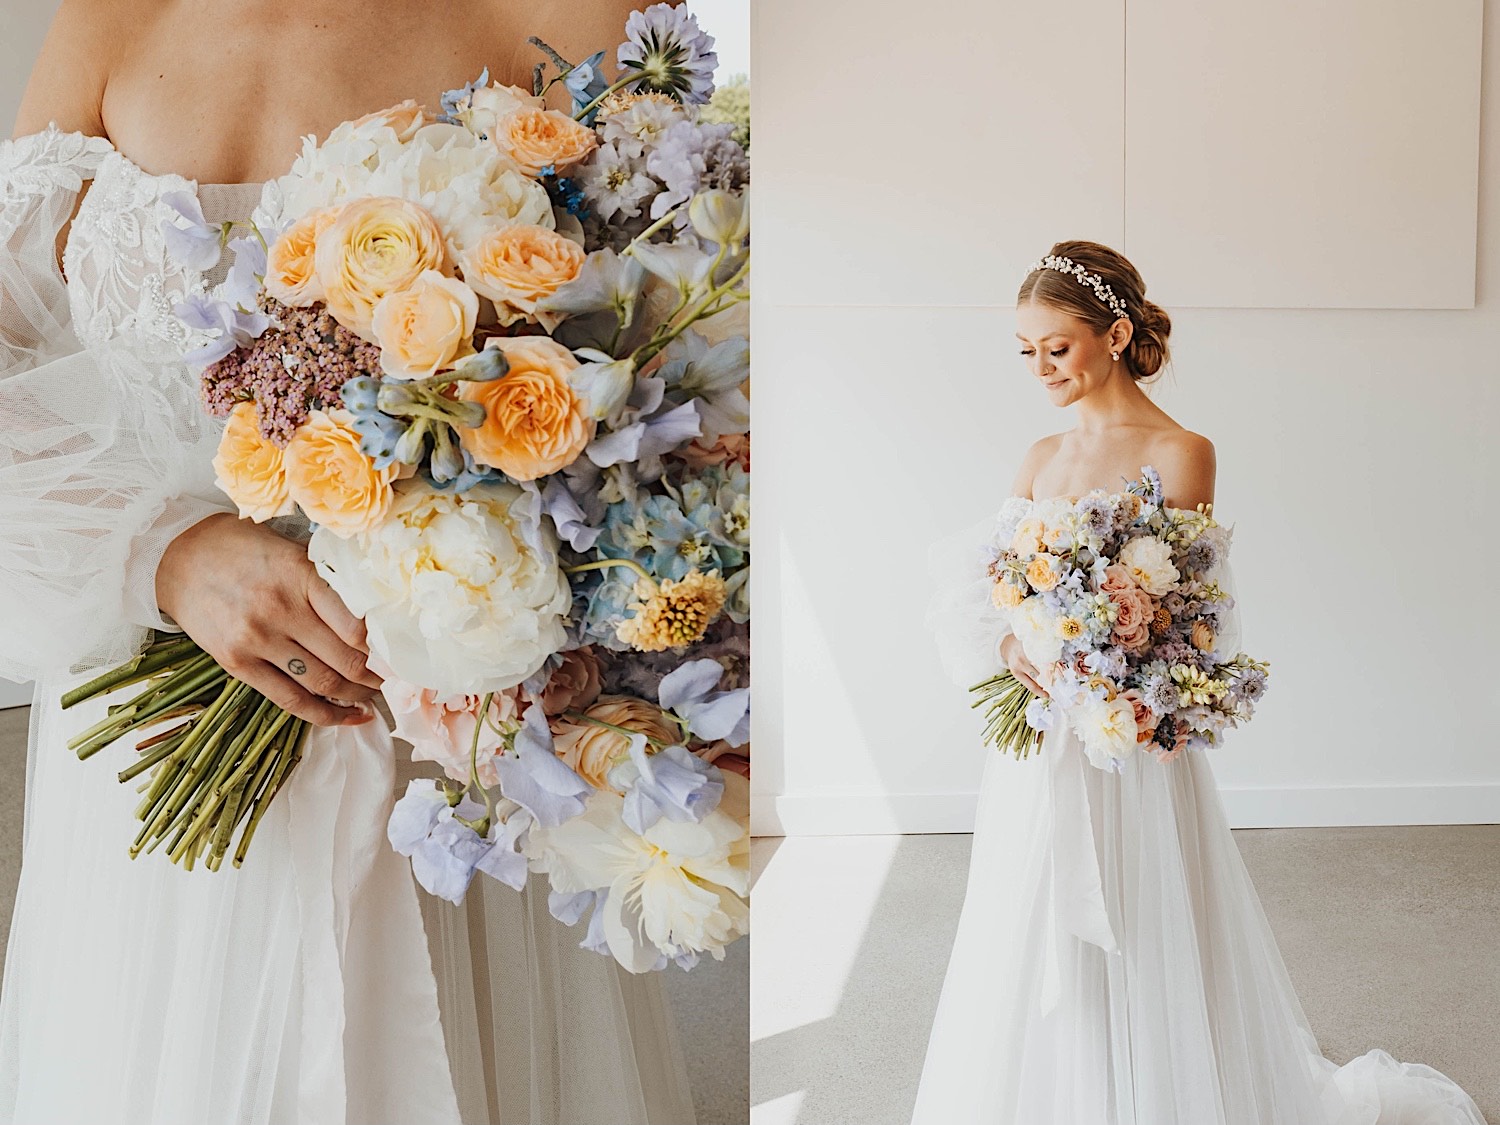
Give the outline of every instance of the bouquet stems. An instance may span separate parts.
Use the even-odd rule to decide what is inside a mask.
[[[1033,697],[1033,693],[1008,670],[968,688],[976,697],[970,708],[986,707],[983,741],[1001,751],[1013,753],[1020,759],[1025,759],[1034,750],[1040,750],[1044,732],[1032,728],[1026,721],[1025,712]]]
[[[132,732],[182,719],[136,744],[140,758],[117,774],[123,784],[151,771],[139,788],[143,795],[135,813],[142,826],[128,852],[133,858],[166,842],[170,859],[190,870],[200,858],[210,870],[217,870],[239,831],[231,863],[241,866],[255,831],[270,804],[300,759],[308,724],[286,712],[244,682],[232,677],[188,636],[154,636],[143,653],[63,695],[63,708],[135,685],[144,687],[125,702],[108,707],[106,717],[69,741],[81,761]]]

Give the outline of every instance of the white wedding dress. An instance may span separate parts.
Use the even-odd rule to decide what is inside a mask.
[[[1077,737],[1062,724],[1025,761],[986,748],[965,900],[923,1068],[912,1125],[1485,1125],[1469,1095],[1439,1072],[1373,1051],[1340,1067],[1321,1056],[1227,822],[1208,757],[1191,751],[1165,763],[1137,755],[1118,775],[1090,766]],[[998,646],[1008,629],[992,605],[978,550],[997,527],[994,518],[936,545],[931,556],[938,591],[928,616],[949,676],[965,688],[1001,671]],[[1032,501],[1013,497],[997,519],[1012,528]],[[1237,613],[1220,639],[1226,652],[1239,649]],[[1226,561],[1217,580],[1233,590]]]
[[[136,651],[148,627],[167,627],[154,606],[154,568],[170,538],[210,512],[231,510],[212,482],[218,425],[198,406],[196,380],[178,358],[191,340],[170,305],[213,281],[168,260],[161,231],[168,191],[197,191],[209,221],[247,217],[262,193],[260,184],[210,185],[142,171],[103,139],[50,129],[0,144],[0,593],[0,675],[38,681],[31,714],[22,868],[0,993],[0,1125],[692,1125],[694,1118],[680,1046],[657,977],[628,975],[611,960],[576,947],[583,934],[550,918],[544,882],[520,894],[480,876],[459,908],[422,893],[383,833],[395,794],[417,773],[381,724],[313,730],[300,768],[261,824],[243,868],[183,871],[158,852],[129,859],[137,792],[114,776],[135,754],[123,741],[80,763],[65,742],[104,714],[105,700],[61,711],[62,692]],[[53,246],[87,179],[93,181],[67,236],[63,281]]]

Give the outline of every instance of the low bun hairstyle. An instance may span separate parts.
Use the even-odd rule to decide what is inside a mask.
[[[1131,377],[1139,382],[1151,379],[1171,360],[1168,342],[1172,320],[1163,308],[1145,298],[1145,285],[1137,269],[1120,253],[1099,243],[1072,239],[1053,244],[1048,254],[1069,258],[1100,277],[1124,303],[1133,327],[1131,339],[1121,356]],[[1091,286],[1081,283],[1074,275],[1043,267],[1028,274],[1017,295],[1017,304],[1038,303],[1075,315],[1103,335],[1117,319],[1110,307],[1100,300]]]

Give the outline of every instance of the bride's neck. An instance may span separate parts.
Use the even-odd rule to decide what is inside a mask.
[[[1077,432],[1084,436],[1101,433],[1120,425],[1156,421],[1166,417],[1165,412],[1150,399],[1142,387],[1121,368],[1112,372],[1109,378],[1075,403],[1077,410]]]

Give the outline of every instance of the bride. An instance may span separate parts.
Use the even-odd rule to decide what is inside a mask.
[[[544,882],[521,893],[478,879],[460,908],[416,891],[407,863],[384,841],[393,796],[415,772],[370,706],[382,682],[366,668],[364,631],[288,536],[237,518],[213,482],[214,432],[181,355],[173,302],[222,278],[226,263],[197,276],[166,254],[162,229],[172,192],[196,192],[210,223],[249,218],[264,182],[288,167],[302,137],[411,97],[427,102],[481,73],[529,87],[533,33],[575,58],[619,39],[632,3],[618,0],[537,6],[330,0],[235,0],[217,5],[63,1],[31,77],[11,140],[0,142],[0,589],[0,675],[37,681],[31,716],[22,866],[0,997],[0,1123],[145,1125],[691,1125],[694,1119],[682,1055],[658,977],[629,975],[549,916]],[[65,742],[104,715],[105,700],[61,712],[61,693],[136,651],[150,628],[183,629],[233,673],[313,726],[302,765],[261,824],[244,868],[186,872],[157,854],[128,859],[137,793],[114,777],[135,752],[120,744],[82,765]]]
[[[1225,818],[1207,755],[1190,750],[1164,762],[1138,753],[1117,773],[1094,768],[1066,725],[1048,734],[1039,754],[1023,760],[989,750],[981,784],[967,893],[922,1073],[912,1125],[1484,1125],[1473,1100],[1439,1072],[1373,1050],[1341,1068],[1321,1057]],[[1145,297],[1140,273],[1120,254],[1095,242],[1060,242],[1028,274],[1017,297],[1021,354],[1055,406],[1077,406],[1077,428],[1039,441],[1025,456],[1001,519],[1016,518],[1035,499],[1117,490],[1149,464],[1159,470],[1168,506],[1190,509],[1214,499],[1215,459],[1210,441],[1177,425],[1139,386],[1168,359],[1169,316]],[[948,673],[965,687],[1008,667],[1034,694],[1044,694],[1040,674],[992,607],[976,549],[997,526],[994,518],[934,549],[934,562],[947,572],[930,614]],[[1221,633],[1221,648],[1236,651],[1238,627],[1232,620]],[[1231,588],[1226,565],[1218,582]]]

